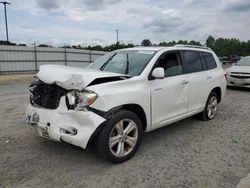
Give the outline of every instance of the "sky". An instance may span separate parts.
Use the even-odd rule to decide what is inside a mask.
[[[116,42],[116,34],[115,30],[119,29],[119,42],[126,43],[140,44],[143,39],[150,39],[152,43],[158,43],[162,41],[183,40],[195,40],[204,43],[209,34],[216,38],[220,37],[229,38],[237,38],[241,40],[250,40],[250,0],[148,0],[48,0],[7,0],[12,3],[7,8],[8,15],[9,37],[10,41],[31,45],[33,42],[49,44],[54,46],[71,45],[75,45],[79,44],[83,46],[92,45],[108,45]],[[6,40],[3,5],[0,5],[0,40]]]

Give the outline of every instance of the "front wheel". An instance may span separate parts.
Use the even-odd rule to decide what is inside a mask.
[[[137,115],[130,111],[125,110],[121,110],[114,115],[107,123],[103,128],[98,136],[97,141],[98,150],[103,154],[105,158],[114,163],[120,163],[125,161],[131,158],[135,154],[139,147],[141,141],[142,133],[142,125],[140,120]]]
[[[212,91],[209,96],[207,100],[207,101],[204,111],[199,115],[201,115],[201,119],[205,121],[212,120],[216,116],[218,107],[218,97],[216,93]]]

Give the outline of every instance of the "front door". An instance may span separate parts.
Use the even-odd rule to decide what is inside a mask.
[[[173,122],[177,119],[186,115],[187,113],[188,97],[189,82],[186,75],[183,72],[183,68],[179,52],[168,52],[161,55],[157,61],[154,67],[163,67],[165,71],[165,78],[161,79],[155,79],[149,81],[151,92],[151,108],[152,126],[152,130],[163,126],[169,123]]]

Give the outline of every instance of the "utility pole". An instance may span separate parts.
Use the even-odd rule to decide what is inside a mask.
[[[4,5],[5,19],[6,32],[7,42],[9,42],[8,29],[7,16],[6,5],[10,5],[11,3],[4,1],[6,2],[0,2],[1,3]]]
[[[118,37],[118,33],[119,33],[118,29],[115,30],[116,32],[117,43],[116,41],[117,47],[119,42]]]

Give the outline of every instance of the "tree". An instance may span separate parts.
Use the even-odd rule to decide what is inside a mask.
[[[151,46],[152,44],[150,40],[149,39],[145,39],[141,42],[141,46]]]
[[[26,44],[22,43],[21,43],[16,46],[28,46]]]
[[[53,47],[50,45],[44,44],[40,44],[36,47]]]
[[[1,40],[0,43],[0,45],[12,46],[16,46],[16,43],[13,43],[9,41],[5,41]]]
[[[181,44],[186,45],[188,44],[188,41],[186,40],[179,40],[177,43],[177,44]]]
[[[160,41],[159,46],[168,46],[168,43],[166,42],[161,42]]]
[[[188,44],[190,45],[201,46],[200,42],[198,41],[191,40]]]
[[[210,48],[213,48],[215,42],[215,38],[214,37],[210,35],[207,39],[206,42],[206,46]]]

